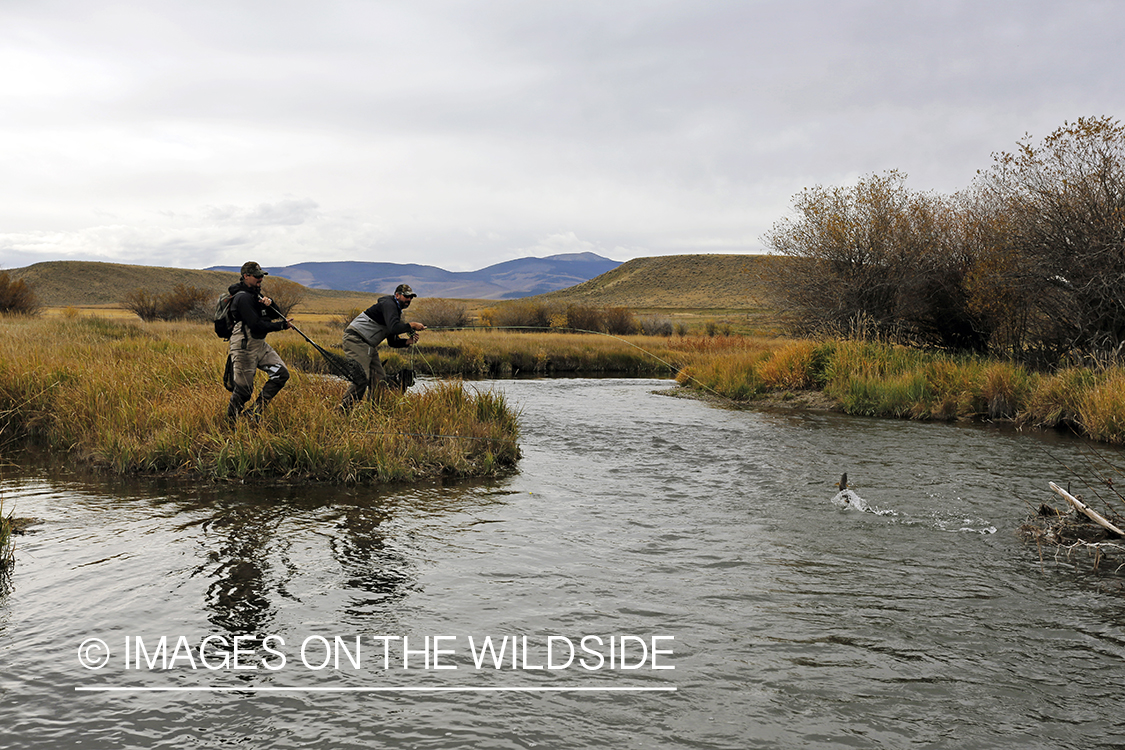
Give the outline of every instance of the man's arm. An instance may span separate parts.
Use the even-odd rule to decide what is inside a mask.
[[[288,323],[284,320],[268,320],[263,318],[260,313],[256,298],[249,292],[241,292],[235,296],[232,304],[236,319],[242,322],[244,326],[254,338],[263,338],[268,333],[287,329]]]
[[[393,338],[405,333],[409,333],[413,330],[412,325],[401,320],[401,312],[393,297],[387,297],[380,300],[380,307],[385,326],[388,330],[388,343]]]

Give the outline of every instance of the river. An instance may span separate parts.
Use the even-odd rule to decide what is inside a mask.
[[[1091,572],[1091,562],[1044,560],[1015,533],[1033,505],[1053,501],[1046,482],[1077,482],[1092,460],[1118,462],[1120,452],[1063,437],[996,428],[853,418],[827,413],[736,410],[661,394],[672,381],[637,379],[543,379],[472,383],[468,387],[500,389],[520,412],[522,456],[517,472],[503,478],[372,489],[271,483],[224,485],[92,477],[34,463],[6,467],[0,487],[6,513],[43,519],[17,542],[12,590],[0,600],[0,724],[5,748],[874,748],[1110,748],[1125,745],[1125,600],[1119,575]],[[869,512],[837,507],[835,483],[844,470]]]

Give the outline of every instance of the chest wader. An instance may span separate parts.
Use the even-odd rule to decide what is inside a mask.
[[[352,328],[346,328],[343,339],[343,345],[351,371],[351,382],[339,407],[346,412],[362,399],[370,386],[373,399],[376,395],[376,389],[383,385],[386,377],[377,349],[378,344],[386,338],[385,331],[380,333],[374,343]]]
[[[232,336],[231,354],[234,367],[234,384],[227,411],[227,419],[233,423],[243,411],[244,406],[253,395],[253,384],[256,370],[260,369],[267,373],[268,378],[253,405],[245,412],[245,416],[253,422],[258,421],[264,408],[284,386],[290,376],[288,371],[280,357],[263,339],[253,339],[240,322],[241,330],[236,332],[235,336],[241,335],[241,341],[236,345]]]

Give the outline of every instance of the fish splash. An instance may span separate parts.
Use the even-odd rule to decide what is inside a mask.
[[[833,504],[841,509],[872,513],[878,515],[898,515],[893,510],[881,510],[871,506],[856,493],[848,488],[847,473],[844,472],[836,486],[841,490],[832,498]]]
[[[843,489],[835,495],[832,499],[833,504],[844,509],[852,509],[860,511],[871,511],[870,506],[857,494],[849,489]]]

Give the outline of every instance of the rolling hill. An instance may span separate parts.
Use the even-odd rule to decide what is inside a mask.
[[[102,307],[119,305],[128,294],[138,289],[143,289],[151,293],[165,292],[180,284],[202,288],[217,297],[237,280],[237,273],[82,261],[50,261],[8,271],[13,278],[22,278],[32,287],[41,303],[48,307]],[[314,306],[335,311],[360,306],[367,297],[355,293],[324,290],[306,290],[306,307]]]
[[[625,306],[637,309],[696,310],[751,310],[768,312],[769,304],[760,275],[775,258],[755,255],[678,255],[634,259],[619,265],[609,271],[565,289],[539,295],[534,298],[561,304],[576,303],[597,306]],[[142,288],[156,294],[181,284],[202,288],[217,295],[237,279],[237,271],[195,270],[81,261],[51,261],[9,271],[13,277],[27,280],[43,304],[49,307],[118,305],[129,292]],[[375,294],[354,291],[309,288],[302,310],[335,313],[370,304]],[[494,267],[517,275],[526,271],[526,266],[503,264]],[[486,302],[483,298],[453,297],[459,299],[475,299]]]
[[[769,302],[761,275],[774,258],[762,255],[734,255],[701,254],[648,257],[631,260],[597,277],[569,288],[536,297],[547,301],[604,306],[623,306],[641,309],[753,309],[768,306]]]

